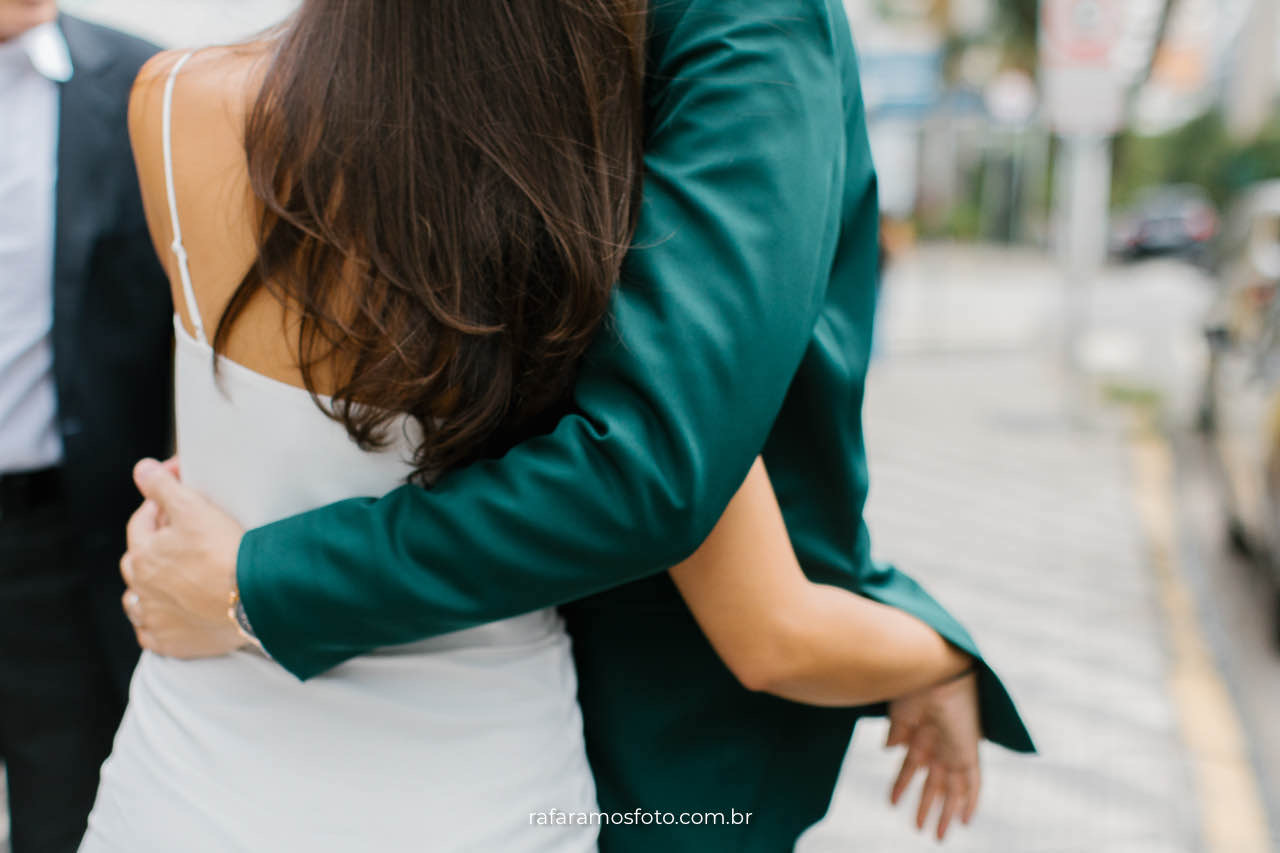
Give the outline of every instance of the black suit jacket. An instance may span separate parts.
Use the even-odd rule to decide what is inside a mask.
[[[148,234],[127,129],[127,103],[132,84],[142,64],[158,50],[155,46],[118,32],[65,15],[59,21],[70,51],[75,73],[61,88],[57,168],[54,283],[54,369],[68,493],[88,571],[113,573],[124,546],[124,525],[140,501],[131,479],[132,463],[144,456],[164,456],[171,447],[171,384],[172,304],[167,281]]]

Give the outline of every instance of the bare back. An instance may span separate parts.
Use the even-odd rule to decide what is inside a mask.
[[[262,208],[251,192],[244,146],[245,121],[259,90],[270,46],[266,42],[240,46],[205,48],[190,56],[173,82],[171,132],[175,202],[181,218],[182,241],[188,254],[193,292],[210,338],[230,298],[256,258],[255,230]],[[149,231],[170,280],[176,308],[186,330],[195,332],[182,291],[177,259],[171,247],[174,236],[169,214],[163,151],[164,90],[171,72],[185,53],[167,50],[148,61],[138,76],[130,98],[129,127]],[[270,378],[301,387],[303,383],[296,352],[297,321],[284,306],[264,292],[257,293],[232,329],[224,356]],[[330,372],[320,369],[316,374],[322,393]]]

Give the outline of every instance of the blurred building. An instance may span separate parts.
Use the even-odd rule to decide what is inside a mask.
[[[1223,78],[1227,81],[1225,93],[1227,126],[1235,137],[1248,139],[1260,132],[1274,110],[1280,64],[1276,57],[1280,52],[1280,8],[1274,0],[1253,0],[1252,6],[1240,17],[1241,25],[1225,33],[1229,47],[1222,51]],[[1241,0],[1237,0],[1236,6],[1248,5]]]
[[[1043,244],[1049,229],[1049,190],[1054,151],[1044,109],[1036,2],[1007,0],[844,0],[861,60],[873,155],[881,178],[882,209],[888,219],[909,221],[926,235]],[[1275,0],[1096,0],[1116,20],[1107,61],[1122,100],[1116,102],[1121,126],[1142,135],[1164,134],[1211,110],[1219,111],[1232,137],[1247,143],[1275,116],[1280,64],[1280,3]]]
[[[1164,36],[1147,79],[1135,101],[1134,126],[1139,133],[1150,135],[1170,130],[1221,104],[1229,124],[1238,136],[1247,137],[1259,131],[1273,110],[1280,67],[1275,59],[1280,49],[1280,30],[1277,26],[1277,4],[1272,0],[1170,0]]]

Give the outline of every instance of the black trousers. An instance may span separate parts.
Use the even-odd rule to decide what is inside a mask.
[[[0,753],[7,771],[12,853],[70,853],[78,848],[96,792],[100,765],[107,756],[126,701],[128,680],[138,649],[120,607],[122,584],[113,565],[118,555],[88,559],[78,550],[81,540],[62,505],[51,504],[16,518],[0,518]]]

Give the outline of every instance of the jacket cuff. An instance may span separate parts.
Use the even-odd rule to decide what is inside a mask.
[[[978,679],[980,721],[985,739],[1016,752],[1033,753],[1037,750],[1011,696],[999,677],[983,658],[974,640],[960,623],[953,617],[914,580],[890,565],[874,564],[871,568],[853,582],[852,590],[881,603],[898,608],[920,619],[933,628],[946,640],[974,657]]]

